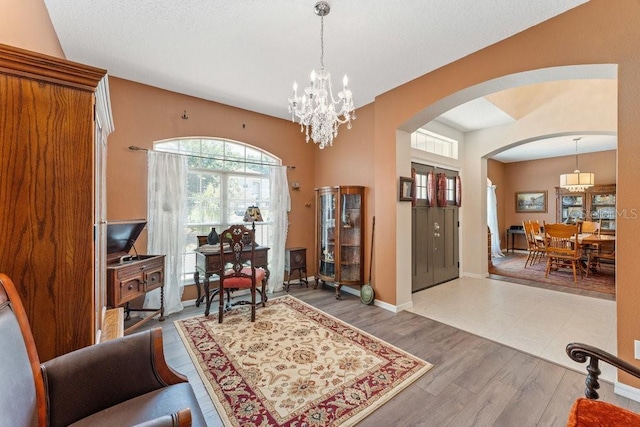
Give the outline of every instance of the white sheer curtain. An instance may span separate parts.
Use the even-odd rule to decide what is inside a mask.
[[[288,226],[288,213],[291,208],[291,204],[287,176],[287,169],[284,165],[283,167],[271,167],[270,174],[270,216],[269,220],[272,225],[268,236],[269,254],[269,265],[270,277],[268,283],[268,292],[272,293],[283,289],[285,248]]]
[[[181,311],[183,307],[181,300],[184,287],[180,279],[182,267],[185,237],[185,229],[187,185],[186,185],[188,166],[186,157],[167,153],[148,151],[148,211],[147,216],[148,226],[148,242],[147,249],[149,254],[165,254],[164,299],[165,314]],[[160,289],[147,293],[144,307],[160,307]]]
[[[500,233],[498,224],[497,209],[496,185],[487,185],[487,221],[491,234],[491,255],[494,257],[504,257],[504,255],[501,251],[500,244]]]

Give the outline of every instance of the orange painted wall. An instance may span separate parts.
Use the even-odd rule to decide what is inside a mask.
[[[391,241],[395,236],[396,209],[393,188],[395,176],[395,147],[388,142],[395,140],[395,131],[412,117],[439,100],[461,90],[489,80],[516,73],[548,67],[581,64],[607,63],[618,64],[618,165],[617,193],[618,211],[629,212],[637,211],[640,204],[640,195],[635,186],[640,180],[640,168],[637,160],[640,156],[640,145],[637,140],[640,133],[640,123],[637,119],[640,99],[640,80],[637,75],[640,68],[640,29],[636,23],[640,12],[640,2],[623,0],[591,0],[590,2],[432,72],[377,97],[375,101],[376,116],[375,127],[375,169],[376,191],[375,212],[381,226],[375,230],[380,237],[375,249],[377,254],[386,260],[385,265],[378,264],[374,266],[380,286],[395,287],[396,260],[394,247],[386,247],[381,243]],[[640,222],[637,216],[627,215],[618,217],[617,231],[618,239],[617,312],[618,326],[618,354],[627,360],[633,360],[633,340],[640,338],[640,320],[637,315],[636,305],[640,298],[640,290],[636,278],[640,276],[640,263],[636,263],[636,243],[640,237]],[[621,372],[619,378],[624,382],[638,387],[640,382]]]
[[[290,191],[291,199],[287,245],[314,248],[314,187],[315,159],[317,148],[304,142],[304,135],[299,132],[299,127],[288,121],[267,116],[113,77],[109,81],[115,130],[110,136],[108,142],[107,181],[107,217],[109,221],[147,218],[147,157],[145,152],[128,150],[130,144],[151,149],[154,141],[170,138],[189,136],[208,136],[225,138],[244,142],[265,150],[282,159],[283,164],[296,167],[288,172],[288,180],[300,182],[300,190]],[[146,235],[144,231],[136,245],[143,253],[146,247]],[[309,261],[309,275],[314,274],[313,263]],[[183,111],[187,110],[188,120],[181,119]]]
[[[47,8],[42,0],[3,0],[0,6],[0,43],[17,47],[61,58],[65,58],[64,54],[50,19]]]

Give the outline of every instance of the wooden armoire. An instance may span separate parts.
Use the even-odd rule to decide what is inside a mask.
[[[37,53],[0,44],[0,271],[10,276],[18,288],[27,313],[41,361],[96,343],[100,335],[102,310],[105,305],[105,172],[106,138],[113,128],[109,104],[106,71]]]

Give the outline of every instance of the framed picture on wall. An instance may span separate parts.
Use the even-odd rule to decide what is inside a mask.
[[[515,192],[516,204],[516,213],[547,213],[547,190],[541,191]]]
[[[409,177],[400,177],[399,200],[402,201],[413,201],[413,190],[414,180]]]

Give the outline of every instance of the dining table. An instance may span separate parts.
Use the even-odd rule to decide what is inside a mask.
[[[611,242],[615,243],[616,237],[615,235],[600,235],[588,233],[580,233],[577,237],[578,244],[582,246],[603,243]],[[545,237],[545,233],[540,233],[535,235],[535,239],[538,241],[544,242]]]
[[[616,235],[610,235],[586,233],[580,233],[577,237],[578,244],[581,246],[583,253],[587,253],[589,251],[598,251],[600,246],[605,246],[603,245],[611,246],[611,245],[615,246],[616,239]],[[543,232],[535,235],[536,241],[544,242],[545,236]],[[580,264],[582,270],[586,273],[587,267],[587,262],[583,260]]]

